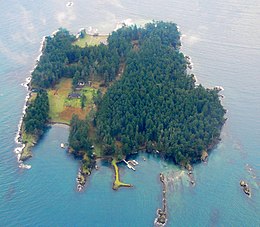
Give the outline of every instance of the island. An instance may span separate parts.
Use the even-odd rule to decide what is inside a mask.
[[[61,28],[54,35],[45,37],[41,56],[31,76],[30,86],[30,95],[21,128],[21,140],[25,145],[21,155],[21,161],[31,157],[31,148],[41,137],[49,124],[60,123],[69,125],[70,129],[68,151],[80,159],[82,164],[77,179],[79,192],[84,187],[87,177],[96,166],[96,159],[108,159],[115,172],[115,181],[112,188],[116,190],[120,187],[131,187],[131,184],[125,184],[120,181],[117,163],[127,159],[132,154],[142,151],[154,153],[190,170],[192,164],[206,159],[208,153],[219,141],[221,129],[225,121],[225,111],[220,101],[218,88],[211,89],[195,84],[195,76],[189,73],[189,60],[180,50],[180,33],[176,24],[170,22],[154,21],[143,26],[124,26],[108,35],[90,34],[83,30],[76,36]]]

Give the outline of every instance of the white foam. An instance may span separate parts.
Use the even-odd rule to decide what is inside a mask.
[[[215,86],[214,89],[216,89],[220,91],[224,91],[224,88],[221,86]]]
[[[116,25],[116,28],[113,30],[115,31],[125,26],[129,26],[134,25],[133,20],[130,18],[124,20],[120,22],[119,21]]]
[[[28,88],[28,84],[30,83],[31,79],[31,77],[27,77],[25,81],[26,82],[21,83],[21,87],[22,86],[26,88]]]
[[[58,31],[59,33],[59,29],[58,29],[53,32],[51,37],[55,36]]]
[[[78,39],[81,34],[82,31],[85,31],[85,28],[80,28],[76,35],[76,39]]]

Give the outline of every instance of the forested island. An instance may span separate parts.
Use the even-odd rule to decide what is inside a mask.
[[[201,160],[202,155],[211,149],[219,140],[220,132],[225,120],[224,116],[225,112],[219,100],[218,89],[210,89],[195,85],[195,76],[187,72],[188,63],[186,58],[180,51],[180,33],[175,23],[158,21],[147,24],[143,27],[131,26],[124,26],[108,36],[106,42],[92,43],[85,42],[89,36],[83,29],[77,37],[71,34],[65,29],[60,29],[53,35],[45,38],[42,55],[32,75],[32,79],[30,83],[31,95],[22,126],[22,141],[27,144],[26,150],[40,138],[49,123],[64,123],[70,125],[69,146],[69,151],[82,160],[82,169],[79,181],[85,183],[85,176],[89,175],[94,167],[96,158],[108,157],[112,160],[116,172],[116,162],[120,161],[129,155],[142,151],[158,153],[161,157],[171,160],[175,163],[184,167]],[[127,186],[118,179],[117,184],[113,187]],[[98,38],[98,34],[94,34],[94,38]],[[25,152],[24,159],[28,157]]]

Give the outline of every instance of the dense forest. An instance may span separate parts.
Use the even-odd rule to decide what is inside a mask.
[[[53,37],[46,37],[43,54],[37,66],[32,75],[32,87],[45,89],[52,87],[63,77],[72,78],[74,87],[80,81],[96,80],[103,81],[103,85],[110,87],[104,95],[100,94],[94,98],[97,109],[93,122],[80,121],[75,115],[72,120],[69,140],[72,149],[89,151],[91,142],[88,136],[88,124],[93,124],[105,155],[115,155],[119,157],[144,149],[157,152],[179,164],[185,164],[194,162],[200,159],[202,151],[206,150],[214,144],[219,137],[221,128],[224,123],[224,116],[225,112],[218,98],[218,90],[207,89],[201,86],[195,86],[194,76],[187,73],[187,62],[183,54],[179,51],[180,43],[180,34],[175,23],[153,22],[146,25],[142,28],[137,26],[125,27],[113,32],[108,39],[108,45],[88,46],[83,48],[73,45],[75,37],[66,30],[61,28]],[[115,80],[121,63],[125,64],[125,70],[120,80]],[[26,114],[28,119],[32,115]],[[28,127],[29,130],[35,130]]]
[[[46,127],[46,124],[48,120],[49,107],[48,96],[46,90],[42,90],[38,92],[36,97],[34,101],[31,102],[29,106],[26,110],[26,113],[23,120],[24,128],[26,133],[38,136],[42,135]]]
[[[218,91],[206,89],[201,86],[195,87],[193,75],[188,75],[186,69],[187,65],[184,55],[179,51],[180,35],[175,24],[159,22],[159,23],[148,24],[144,29],[139,29],[137,35],[132,28],[132,41],[138,45],[138,48],[133,49],[128,53],[126,63],[126,69],[121,80],[114,84],[104,96],[96,115],[96,126],[98,130],[98,134],[103,142],[109,149],[106,150],[109,154],[126,155],[138,150],[145,147],[148,151],[156,151],[171,159],[177,163],[185,164],[194,162],[200,159],[202,151],[207,149],[213,144],[219,136],[221,128],[224,122],[224,115],[225,111],[221,105],[218,96]]]
[[[60,29],[53,37],[49,36],[45,38],[45,44],[43,48],[43,54],[40,60],[32,74],[32,87],[37,88],[48,88],[53,87],[58,82],[60,78],[64,77],[73,78],[73,85],[76,86],[80,80],[86,82],[91,79],[98,79],[103,80],[106,85],[114,79],[119,68],[120,61],[119,50],[118,51],[113,43],[118,40],[111,41],[111,45],[107,46],[103,44],[96,46],[90,46],[85,48],[81,48],[72,44],[76,36],[70,35],[68,31],[64,29]]]
[[[88,138],[88,127],[89,129],[88,122],[85,120],[80,120],[77,115],[73,115],[73,116],[70,122],[70,128],[69,141],[70,147],[74,150],[79,151],[83,150],[85,151],[89,151],[91,147],[91,144]]]

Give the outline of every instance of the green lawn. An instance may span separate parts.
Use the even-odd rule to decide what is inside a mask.
[[[81,100],[79,99],[69,99],[68,96],[72,92],[72,83],[71,79],[61,79],[60,83],[56,85],[55,89],[52,89],[48,90],[48,93],[50,108],[49,116],[52,122],[56,122],[69,123],[73,114],[77,114],[78,115],[80,119],[84,119],[91,109],[94,103],[93,102],[93,94],[98,91],[97,90],[97,89],[90,87],[85,87],[80,91],[76,91],[76,93],[84,94],[86,97],[85,108],[81,110]]]
[[[93,36],[93,35],[86,34],[84,38],[80,38],[75,41],[73,45],[76,45],[82,48],[86,47],[87,46],[92,46],[99,45],[101,43],[106,43],[108,36],[106,35]]]
[[[48,95],[50,107],[49,118],[50,116],[51,121],[58,122],[64,122],[63,119],[60,119],[60,113],[64,111],[65,105],[64,106],[65,100],[66,100],[71,89],[71,80],[69,79],[61,79],[60,83],[53,89],[48,90]],[[68,123],[66,120],[65,123]]]

